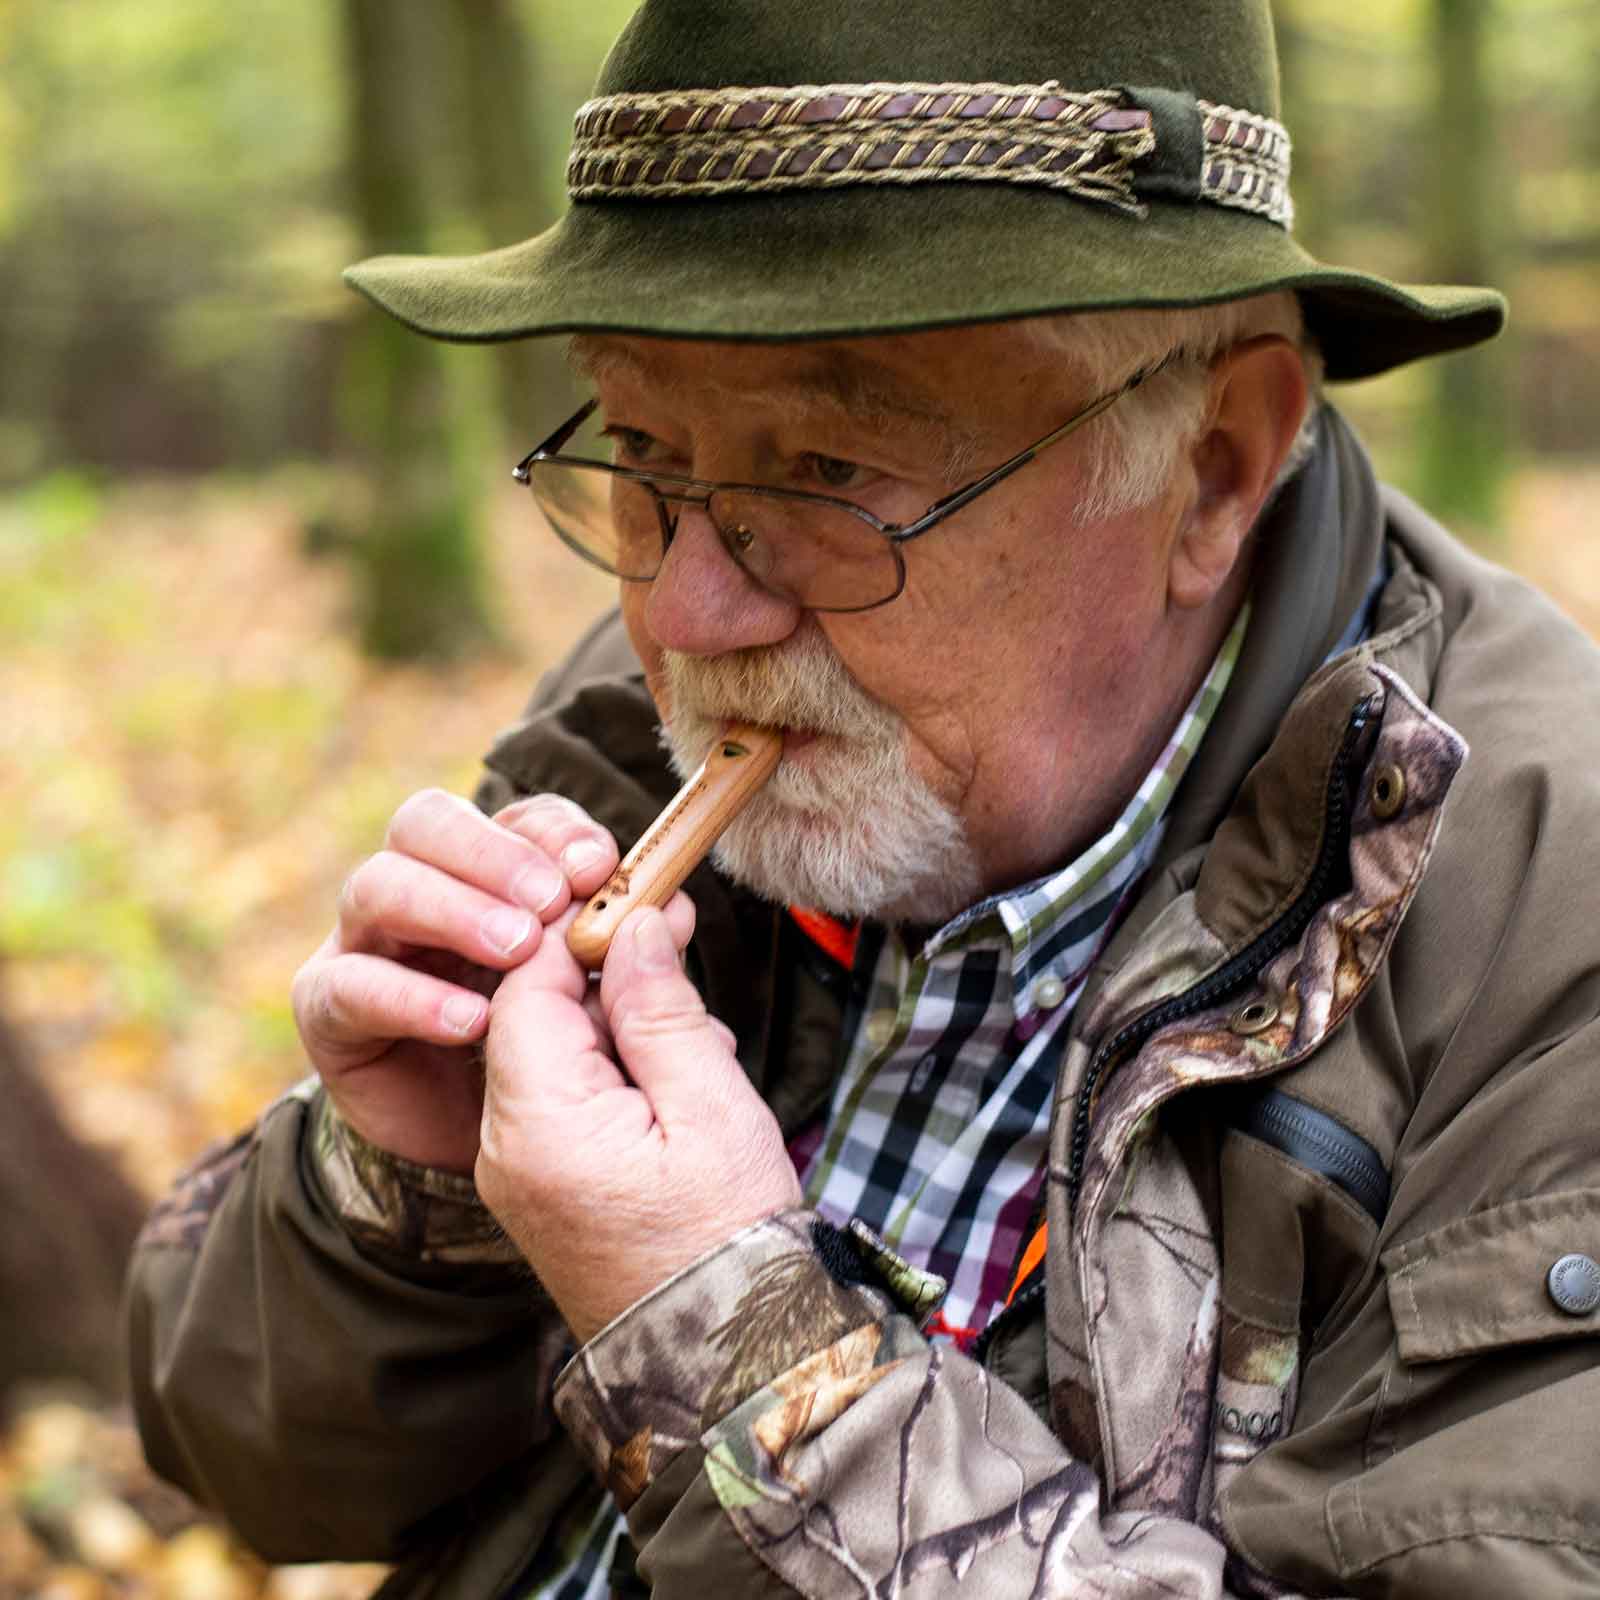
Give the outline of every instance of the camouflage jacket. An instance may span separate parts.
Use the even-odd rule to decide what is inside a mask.
[[[1377,489],[1358,446],[1330,412],[1320,450],[1263,529],[1253,621],[1233,683],[1176,802],[1160,861],[1099,963],[1073,1019],[1050,1136],[1044,1263],[972,1358],[923,1338],[927,1286],[866,1237],[785,1213],[741,1234],[639,1303],[576,1354],[535,1282],[451,1244],[484,1233],[471,1193],[414,1173],[415,1231],[402,1249],[325,1190],[308,1155],[319,1106],[292,1098],[184,1184],[154,1217],[136,1259],[130,1305],[136,1403],[152,1462],[225,1512],[267,1555],[402,1559],[393,1595],[510,1596],[543,1531],[593,1471],[626,1511],[642,1577],[658,1596],[1072,1596],[1373,1595],[1481,1600],[1600,1592],[1600,1148],[1593,1130],[1600,954],[1592,913],[1600,816],[1600,656],[1528,587],[1472,557],[1405,500]],[[700,910],[694,969],[781,1123],[792,1130],[824,1103],[842,1026],[838,987],[779,918],[706,872],[692,885]],[[616,631],[602,627],[491,754],[484,801],[557,788],[631,838],[670,791],[638,679],[615,675]],[[1384,551],[1389,571],[1366,643],[1321,667]]]

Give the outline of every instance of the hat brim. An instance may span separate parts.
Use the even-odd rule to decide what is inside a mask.
[[[407,326],[438,339],[479,343],[586,330],[713,340],[780,341],[869,336],[1072,311],[1197,306],[1285,288],[1299,292],[1332,381],[1368,377],[1416,359],[1470,347],[1499,333],[1507,314],[1503,296],[1483,288],[1403,285],[1315,261],[1286,231],[1260,218],[1207,205],[1152,203],[1142,219],[1040,190],[1002,184],[867,187],[721,199],[608,201],[574,204],[554,227],[518,245],[465,257],[381,256],[348,269],[345,280]]]

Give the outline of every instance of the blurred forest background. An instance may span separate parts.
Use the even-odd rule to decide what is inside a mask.
[[[145,1479],[116,1404],[115,1285],[138,1211],[204,1145],[241,1125],[302,1072],[287,1003],[288,977],[323,936],[338,885],[404,795],[427,782],[470,788],[479,752],[607,596],[607,584],[539,535],[506,470],[570,405],[559,353],[538,345],[447,349],[404,334],[341,287],[339,268],[379,249],[466,251],[527,237],[558,213],[569,121],[628,6],[624,0],[0,0],[0,1093],[0,1193],[9,1208],[0,1248],[0,1594],[299,1597],[366,1594],[374,1569],[265,1570]],[[1276,0],[1301,236],[1315,253],[1409,280],[1496,283],[1512,296],[1512,332],[1489,350],[1422,366],[1338,395],[1395,480],[1600,629],[1600,429],[1600,7],[1591,0]]]

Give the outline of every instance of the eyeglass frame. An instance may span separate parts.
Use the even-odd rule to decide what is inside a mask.
[[[585,457],[563,456],[559,450],[599,407],[599,397],[592,398],[513,468],[512,477],[533,492],[533,468],[544,463],[597,470],[642,485],[653,494],[662,533],[662,564],[676,534],[677,516],[667,523],[666,500],[708,508],[713,494],[734,492],[813,504],[852,514],[888,543],[897,571],[897,585],[889,595],[857,607],[810,606],[805,609],[834,614],[856,614],[889,604],[903,592],[907,574],[901,548],[1015,473],[1051,445],[1071,434],[1173,363],[1179,354],[1174,351],[1155,364],[1139,369],[1121,385],[1098,396],[1044,436],[978,478],[943,496],[918,518],[906,524],[885,523],[872,512],[841,497],[775,486],[704,480],[671,473],[651,472]],[[557,537],[584,560],[624,582],[653,582],[661,570],[660,564],[648,578],[623,575],[571,539],[552,521],[551,526]],[[760,587],[766,587],[729,546],[727,534],[712,521],[720,540],[741,571]],[[662,495],[655,487],[658,483],[701,492],[691,495]]]

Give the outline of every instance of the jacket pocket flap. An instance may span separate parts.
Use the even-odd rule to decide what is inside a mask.
[[[1551,1272],[1558,1262],[1575,1255],[1600,1263],[1600,1190],[1577,1190],[1512,1202],[1466,1217],[1386,1251],[1381,1258],[1401,1357],[1410,1363],[1443,1360],[1518,1343],[1591,1336],[1600,1331],[1600,1308],[1582,1309],[1595,1295],[1574,1294],[1589,1278],[1581,1263],[1566,1265],[1564,1283],[1552,1284]],[[1558,1296],[1577,1309],[1563,1309]]]

